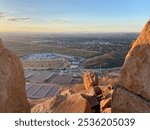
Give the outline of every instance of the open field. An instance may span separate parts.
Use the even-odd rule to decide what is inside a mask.
[[[31,43],[29,43],[21,41],[17,42],[19,41],[7,41],[6,39],[5,44],[6,46],[12,50],[20,57],[24,56],[28,54],[37,53],[43,53],[41,52],[47,53],[45,52],[55,53],[68,55],[75,56],[90,57],[100,54],[96,51],[93,51],[80,49],[72,48],[73,49],[69,48],[63,47],[58,46],[46,45]]]
[[[118,67],[122,66],[125,56],[127,53],[131,45],[136,38],[138,34],[136,33],[115,33],[113,34],[71,34],[73,35],[66,34],[54,34],[25,34],[7,35],[1,34],[1,38],[2,38],[7,47],[14,51],[19,57],[24,57],[25,55],[37,53],[50,53],[61,54],[70,56],[81,57],[86,58],[82,67],[90,69],[95,68],[95,69],[100,67],[105,68]]]

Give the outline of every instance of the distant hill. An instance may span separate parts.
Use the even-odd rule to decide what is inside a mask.
[[[90,58],[85,61],[84,66],[86,69],[91,68],[101,68],[99,67],[106,68],[118,67],[122,66],[125,56],[127,53],[128,49],[125,51],[113,51],[109,53],[108,53],[98,56]]]

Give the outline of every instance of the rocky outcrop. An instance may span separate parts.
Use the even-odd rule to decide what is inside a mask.
[[[150,100],[150,86],[149,88],[150,82],[150,44],[150,21],[148,21],[143,30],[137,39],[132,46],[131,50],[129,52],[126,57],[124,65],[123,65],[120,77],[120,85],[123,86],[129,90],[149,100]]]
[[[97,113],[103,112],[107,113],[108,111],[110,114],[111,110],[111,101],[113,90],[113,86],[97,86],[91,87],[85,90],[84,86],[81,84],[77,84],[72,86],[70,87],[72,88],[63,88],[56,96],[49,99],[39,100],[34,100],[29,99],[30,103],[31,108],[32,106],[31,112],[36,113],[77,113],[84,113],[88,112]]]
[[[93,88],[92,88],[89,90],[81,91],[80,93],[83,98],[87,99],[90,104],[90,105],[92,108],[97,106],[98,104],[99,106],[99,102],[97,98],[97,94],[95,92]]]
[[[81,91],[85,90],[85,88],[83,84],[74,84],[76,85],[72,85],[70,89],[72,92],[77,93],[81,92]]]
[[[119,86],[117,86],[114,92],[112,100],[112,112],[123,113],[139,113],[148,112],[149,114],[150,110],[150,101],[146,100],[142,97],[137,95],[132,92],[131,92],[124,88]]]
[[[42,102],[34,106],[31,110],[32,113],[50,113],[54,111],[55,111],[55,110],[59,104],[67,99],[67,96],[60,95],[49,99],[46,99]]]
[[[102,92],[100,103],[100,112],[103,113],[111,113],[111,109],[112,95],[114,90],[112,89],[115,87],[111,86],[101,86]]]
[[[60,91],[58,95],[49,99],[35,100],[27,99],[30,101],[31,111],[33,113],[48,113],[71,112],[78,113],[83,112],[81,113],[92,112],[100,112],[100,100],[98,99],[98,95],[102,94],[101,88],[95,87],[88,90],[82,90],[78,92],[78,91],[76,93],[71,90],[72,89],[67,89],[65,88]],[[80,89],[76,89],[78,90]]]
[[[58,113],[90,113],[91,111],[91,107],[88,101],[79,94],[73,94],[72,96],[63,102],[59,104],[53,112]]]
[[[84,84],[86,90],[90,89],[91,87],[98,86],[99,82],[97,74],[93,72],[85,72],[83,76],[83,80]]]
[[[121,71],[119,83],[118,83],[120,87],[116,89],[113,95],[112,108],[112,112],[146,112],[150,111],[149,105],[150,97],[150,21],[148,21],[144,28],[132,46],[130,50],[127,55]],[[139,103],[140,105],[137,104]],[[145,105],[143,104],[146,103]],[[128,105],[128,109],[127,107]]]
[[[29,105],[26,97],[25,88],[25,81],[24,74],[21,62],[20,62],[18,57],[12,52],[8,49],[5,48],[1,40],[0,41],[0,112],[5,112],[9,113],[18,112],[29,112]]]

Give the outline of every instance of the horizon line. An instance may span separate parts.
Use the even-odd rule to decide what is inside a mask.
[[[127,31],[129,32],[125,31],[116,31],[112,32],[114,31],[107,32],[109,31],[104,32],[100,31],[101,32],[46,32],[42,31],[44,32],[40,32],[36,31],[38,32],[24,31],[5,31],[7,32],[3,31],[0,31],[0,33],[22,33],[20,34],[25,33],[39,33],[37,34],[41,33],[52,34],[73,34],[71,33],[78,34],[92,34],[96,33],[94,34],[98,33],[96,34],[101,33],[140,33],[140,30],[139,32],[137,31]]]

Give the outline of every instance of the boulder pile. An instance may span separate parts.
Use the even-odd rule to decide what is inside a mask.
[[[38,104],[34,105],[31,110],[31,112],[36,113],[48,113],[46,112],[55,113],[90,113],[111,112],[111,99],[113,90],[111,87],[105,86],[98,86],[98,78],[95,73],[93,80],[94,79],[96,79],[96,84],[90,84],[91,82],[90,79],[88,84],[88,79],[85,83],[84,81],[84,85],[74,85],[69,89],[62,89],[57,96],[54,97],[49,99],[46,99]],[[84,73],[83,78],[84,80],[87,79],[87,73],[91,73],[90,74],[93,72],[86,72],[86,76]],[[91,86],[86,87],[87,84]]]

